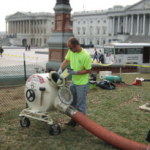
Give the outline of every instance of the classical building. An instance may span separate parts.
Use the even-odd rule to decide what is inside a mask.
[[[47,41],[49,38],[52,31],[54,27],[54,14],[50,13],[40,12],[42,13],[21,12],[16,12],[16,13],[12,15],[6,16],[6,33],[9,38],[10,36],[10,43],[14,45],[25,45],[27,44],[41,46],[45,46],[47,45]]]
[[[93,45],[99,47],[103,46],[103,44],[107,43],[111,43],[112,41],[127,42],[131,41],[136,43],[141,42],[146,42],[150,43],[150,0],[142,0],[137,3],[133,5],[124,7],[122,6],[115,6],[106,10],[85,11],[79,12],[75,12],[73,15],[73,32],[75,36],[80,42],[82,44],[95,44]]]
[[[79,40],[81,44],[94,44],[95,47],[102,47],[105,43],[118,42],[129,42],[129,41],[137,43],[146,42],[150,43],[150,0],[142,0],[132,5],[124,7],[119,5],[113,7],[106,10],[84,11],[80,12],[76,12],[73,14],[71,19],[73,23],[73,33],[75,37]],[[54,14],[48,13],[44,13],[18,12],[6,17],[6,32],[8,36],[15,37],[10,39],[10,43],[17,45],[23,45],[28,44],[41,46],[46,46],[49,38],[54,27]]]

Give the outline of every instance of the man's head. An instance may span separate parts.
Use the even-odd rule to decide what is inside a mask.
[[[71,51],[75,53],[76,52],[80,52],[81,50],[81,48],[79,42],[76,38],[73,37],[69,38],[69,39],[67,43],[67,46]]]

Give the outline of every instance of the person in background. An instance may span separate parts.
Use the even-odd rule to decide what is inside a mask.
[[[98,54],[99,58],[99,64],[101,62],[102,64],[101,60],[102,62],[102,54],[103,54],[100,49]]]
[[[28,50],[30,50],[30,43],[28,46]]]
[[[95,58],[97,62],[97,52],[95,47],[94,51],[95,51],[93,59],[94,62]]]
[[[2,58],[2,54],[4,51],[1,45],[0,48],[0,54]]]
[[[27,52],[28,46],[28,45],[26,44],[25,49]]]
[[[71,69],[74,69],[67,72],[71,75],[72,75],[72,82],[70,86],[70,89],[72,93],[73,97],[73,101],[71,105],[77,110],[81,112],[85,115],[86,115],[86,98],[87,92],[89,88],[89,84],[88,77],[89,79],[89,74],[91,71],[91,57],[89,53],[80,46],[79,42],[76,38],[72,37],[68,39],[67,46],[69,49],[64,61],[63,62],[60,67],[58,71],[58,75],[60,76],[62,72],[62,68],[63,70],[70,62]],[[71,118],[69,122],[65,124],[68,125],[73,126],[73,130],[76,131],[77,131],[83,128]]]

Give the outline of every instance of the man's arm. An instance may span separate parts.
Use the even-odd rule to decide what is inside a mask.
[[[60,68],[63,69],[70,63],[70,60],[66,60],[66,58],[61,65]]]
[[[87,70],[85,70],[77,71],[77,74],[84,74],[91,73],[91,69]]]

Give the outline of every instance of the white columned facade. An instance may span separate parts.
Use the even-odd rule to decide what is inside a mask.
[[[143,31],[142,35],[145,35],[145,20],[146,14],[143,14]]]
[[[139,14],[137,14],[137,30],[136,35],[139,35]]]
[[[134,15],[131,15],[131,30],[130,35],[133,35],[133,21]]]

